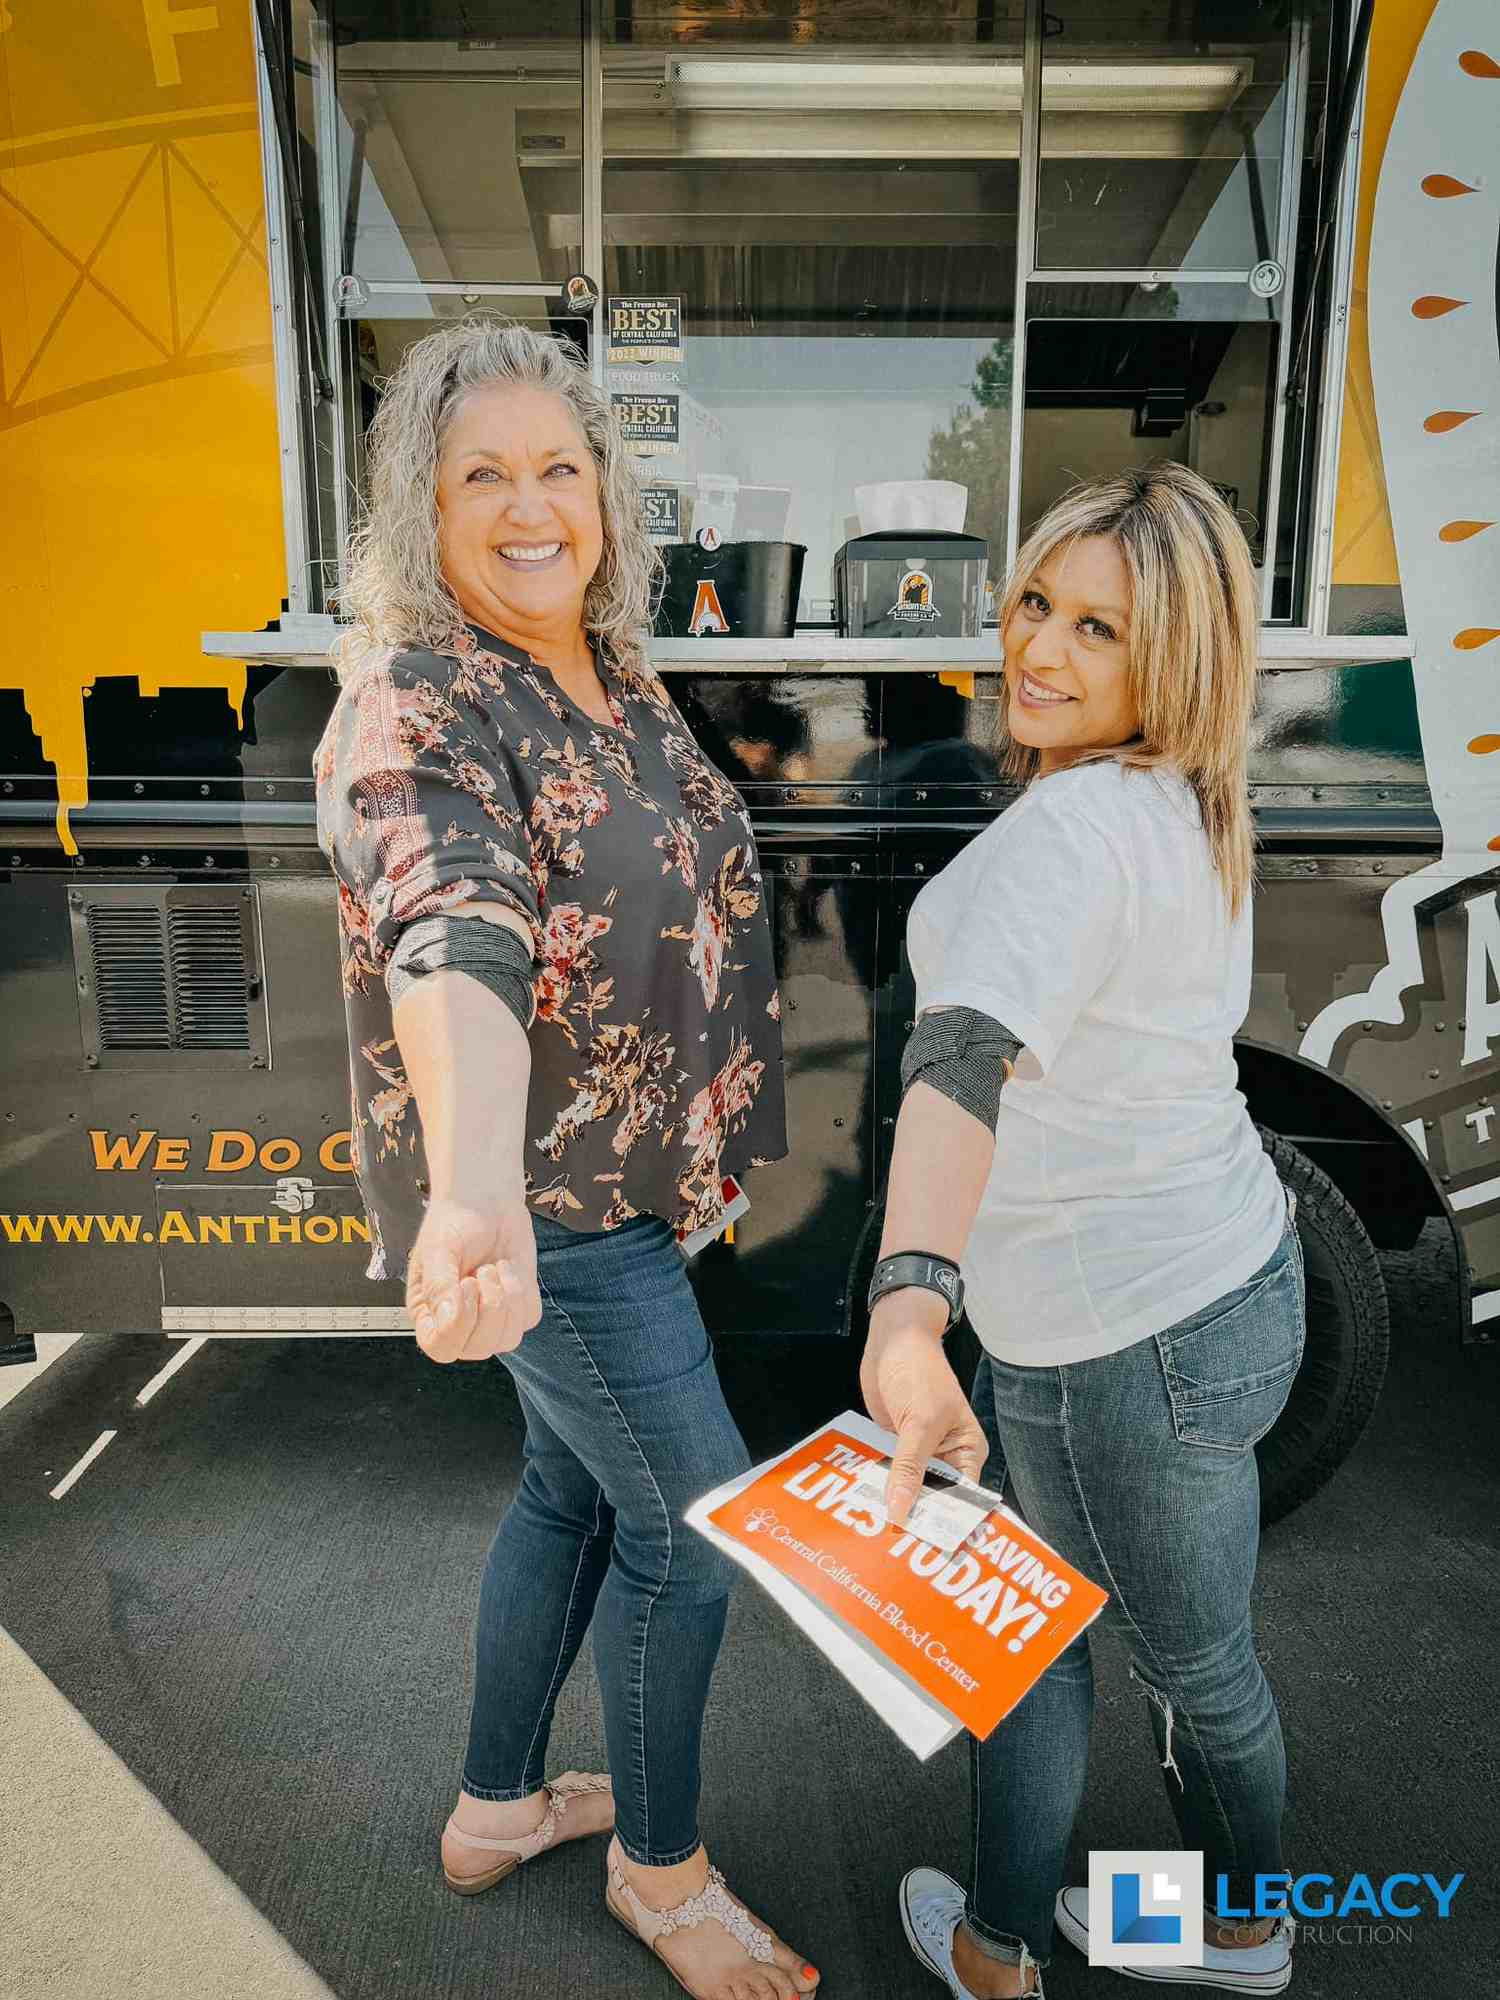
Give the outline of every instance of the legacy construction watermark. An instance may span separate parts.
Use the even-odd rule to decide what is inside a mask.
[[[1206,1915],[1247,1943],[1268,1917],[1294,1917],[1298,1943],[1329,1944],[1413,1943],[1416,1919],[1447,1919],[1465,1875],[1460,1871],[1444,1881],[1432,1873],[1394,1873],[1379,1879],[1361,1871],[1339,1878],[1323,1873],[1254,1875],[1248,1893],[1234,1893],[1225,1874],[1206,1881],[1202,1853],[1189,1851],[1110,1851],[1095,1851],[1090,1855],[1088,1956],[1091,1964],[1131,1968],[1204,1965]]]

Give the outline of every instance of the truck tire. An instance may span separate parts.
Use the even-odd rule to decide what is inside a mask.
[[[1261,1520],[1267,1525],[1286,1516],[1323,1486],[1352,1450],[1373,1413],[1385,1375],[1389,1346],[1389,1312],[1382,1271],[1376,1251],[1356,1213],[1329,1177],[1293,1144],[1262,1127],[1259,1134],[1282,1182],[1296,1197],[1296,1225],[1306,1267],[1307,1337],[1303,1360],[1281,1417],[1256,1447],[1261,1483]]]

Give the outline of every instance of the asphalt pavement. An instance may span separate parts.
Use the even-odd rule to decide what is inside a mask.
[[[405,1339],[209,1340],[140,1404],[136,1398],[184,1348],[157,1335],[77,1339],[0,1411],[0,1686],[7,1856],[0,1871],[0,1991],[7,2000],[270,2000],[333,1993],[341,2000],[666,1999],[679,1990],[603,1913],[598,1843],[560,1850],[482,1898],[454,1898],[438,1876],[436,1840],[452,1801],[466,1720],[472,1604],[487,1543],[518,1473],[519,1413],[500,1369],[435,1369]],[[1288,1861],[1295,1872],[1466,1875],[1448,1919],[1308,1925],[1297,1947],[1295,1990],[1307,1996],[1487,1996],[1496,1990],[1496,1581],[1500,1355],[1461,1348],[1451,1331],[1452,1249],[1431,1225],[1413,1252],[1385,1258],[1396,1330],[1391,1373],[1371,1430],[1331,1486],[1265,1537],[1259,1585],[1258,1640],[1282,1707],[1290,1761]],[[894,1905],[895,1882],[919,1861],[963,1872],[968,1824],[967,1759],[958,1743],[922,1767],[871,1717],[785,1619],[746,1584],[736,1593],[707,1731],[703,1820],[711,1851],[739,1892],[821,1967],[829,2000],[919,2000],[942,1991],[908,1954]],[[1092,1848],[1170,1848],[1175,1835],[1140,1698],[1103,1646],[1090,1781],[1076,1837],[1077,1880]],[[721,1345],[725,1391],[758,1457],[852,1400],[851,1359],[837,1343],[802,1340]],[[559,1708],[553,1764],[598,1768],[603,1742],[593,1666],[586,1651]],[[1050,2000],[1119,2000],[1144,1990],[1060,1947],[1046,1978]]]

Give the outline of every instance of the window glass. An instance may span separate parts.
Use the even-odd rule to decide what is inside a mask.
[[[1276,249],[1291,8],[1254,0],[1197,0],[1188,8],[1173,0],[1054,0],[1045,13],[1036,257],[1039,268],[1247,270]]]
[[[1019,147],[1020,10],[938,0],[898,9],[876,4],[807,6],[771,22],[725,6],[636,10],[632,40],[605,47],[603,289],[623,315],[605,353],[607,383],[625,406],[664,405],[663,435],[638,440],[669,540],[690,540],[709,526],[726,539],[786,540],[806,547],[798,622],[815,626],[832,620],[835,551],[856,532],[887,524],[889,499],[858,490],[901,482],[950,481],[965,489],[949,514],[931,494],[910,497],[898,525],[963,528],[990,540],[992,565],[1003,557]],[[632,343],[630,312],[664,309],[676,336]],[[688,39],[689,12],[706,32]]]
[[[340,0],[335,10],[338,118],[346,268],[369,280],[522,282],[537,277],[558,283],[581,264],[582,47],[577,8],[540,6],[521,0]]]
[[[1335,0],[1315,0],[1309,11],[1305,114],[1295,140],[1301,155],[1295,246],[1292,260],[1294,300],[1291,327],[1290,379],[1285,410],[1286,434],[1282,461],[1272,619],[1302,624],[1310,618],[1309,581],[1314,554],[1316,482],[1323,410],[1320,391],[1329,321],[1330,275],[1326,259],[1315,297],[1310,297],[1320,223],[1335,194],[1329,183],[1335,164],[1329,159],[1330,119],[1342,81],[1349,31],[1348,11]]]
[[[1192,467],[1221,490],[1244,530],[1259,573],[1265,561],[1265,521],[1279,324],[1241,287],[1163,284],[1155,286],[1035,286],[1029,290],[1026,368],[1026,417],[1020,511],[1021,537],[1072,484],[1165,458]]]
[[[350,411],[356,415],[359,430],[350,459],[356,484],[362,491],[365,486],[363,440],[379,406],[382,385],[395,372],[408,348],[446,322],[486,307],[507,321],[516,321],[569,340],[586,358],[589,345],[588,319],[548,317],[540,295],[535,301],[483,298],[476,305],[452,293],[383,292],[372,286],[363,294],[359,317],[350,322],[347,351],[351,358]]]

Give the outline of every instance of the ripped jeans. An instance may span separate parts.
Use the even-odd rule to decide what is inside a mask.
[[[984,1483],[999,1488],[1034,1529],[1111,1595],[1097,1625],[1122,1640],[1145,1697],[1182,1846],[1204,1852],[1207,1900],[1221,1872],[1242,1897],[1254,1874],[1280,1872],[1286,1758],[1276,1705],[1254,1650],[1250,1602],[1258,1549],[1259,1487],[1253,1445],[1279,1416],[1301,1358],[1305,1328],[1302,1254],[1290,1219],[1277,1250],[1245,1284],[1163,1332],[1110,1355],[1059,1367],[1018,1367],[984,1355],[974,1381],[974,1406],[992,1444]],[[1087,1635],[1074,1642],[985,1743],[972,1742],[973,1852],[965,1922],[978,1948],[999,1960],[1046,1964],[1053,1945],[1054,1907],[1084,1786],[1094,1694]]]

